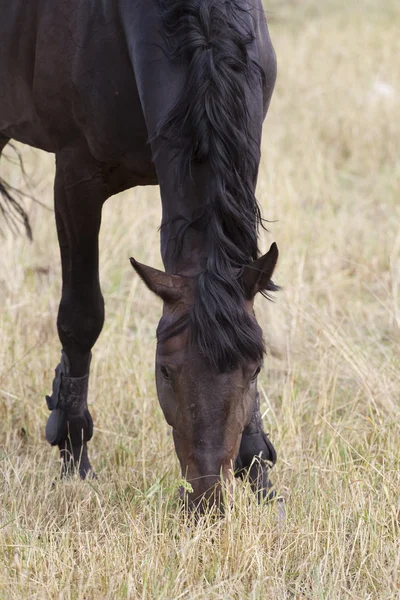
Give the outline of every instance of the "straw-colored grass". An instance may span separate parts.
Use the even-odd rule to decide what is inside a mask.
[[[153,357],[160,304],[134,275],[127,258],[131,255],[148,264],[161,267],[158,246],[159,198],[157,189],[137,189],[107,202],[101,235],[101,279],[106,302],[107,321],[94,353],[89,397],[96,430],[89,449],[99,477],[95,482],[58,481],[57,453],[44,441],[44,425],[48,414],[44,398],[49,391],[60,351],[55,322],[60,290],[60,267],[52,212],[38,207],[32,208],[35,242],[10,236],[0,242],[0,598],[153,599],[391,599],[400,598],[399,498],[400,494],[400,305],[400,68],[400,13],[397,1],[273,0],[269,5],[270,29],[278,56],[279,78],[265,129],[258,194],[271,234],[262,236],[263,249],[275,238],[282,253],[275,280],[285,287],[272,304],[260,298],[257,308],[271,351],[260,381],[265,426],[278,450],[279,461],[271,477],[286,500],[287,521],[283,530],[278,528],[274,508],[257,505],[247,486],[236,486],[234,505],[223,519],[204,518],[195,526],[184,520],[176,500],[180,477],[171,435],[158,405],[153,377]],[[31,178],[30,190],[48,206],[52,204],[53,159],[24,148],[25,165]],[[28,190],[17,167],[2,160],[1,175],[14,185]]]

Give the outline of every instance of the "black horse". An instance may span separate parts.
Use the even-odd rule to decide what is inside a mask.
[[[48,403],[51,414],[45,430],[48,442],[59,447],[66,471],[77,468],[83,478],[93,473],[86,446],[94,431],[87,400],[91,351],[103,327],[104,307],[98,275],[98,240],[103,202],[110,196],[137,185],[160,185],[162,200],[161,251],[166,273],[131,260],[133,267],[149,288],[163,300],[163,314],[157,330],[156,377],[159,400],[172,432],[182,471],[193,487],[189,503],[204,499],[219,502],[221,474],[228,480],[234,464],[238,473],[248,473],[253,487],[262,497],[271,494],[267,468],[276,461],[275,450],[263,430],[256,381],[265,354],[262,333],[253,313],[254,296],[274,289],[271,277],[279,254],[274,243],[268,253],[260,258],[257,242],[260,213],[254,194],[259,163],[262,123],[267,111],[276,78],[276,61],[260,0],[12,0],[0,0],[0,153],[11,139],[56,154],[55,216],[61,256],[63,284],[57,323],[62,352]],[[23,218],[29,234],[29,221],[21,205],[3,181],[1,207],[2,213]]]

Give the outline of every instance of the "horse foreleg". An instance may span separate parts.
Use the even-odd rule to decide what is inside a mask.
[[[98,237],[101,220],[101,209],[107,194],[100,164],[93,160],[84,148],[74,146],[58,152],[55,185],[55,215],[61,256],[63,284],[57,322],[59,336],[62,346],[62,354],[53,383],[53,393],[47,400],[51,414],[46,427],[46,439],[52,445],[58,445],[63,463],[63,474],[79,468],[79,475],[84,478],[93,472],[88,456],[87,443],[92,438],[93,424],[88,408],[87,399],[91,351],[102,329],[104,321],[104,303],[100,288],[98,268]]]
[[[267,434],[263,431],[259,395],[257,391],[253,414],[250,423],[243,431],[239,453],[236,463],[236,470],[237,476],[242,477],[248,476],[252,489],[258,495],[259,499],[267,498],[272,499],[275,495],[270,483],[268,474],[270,469],[276,462],[276,452]]]

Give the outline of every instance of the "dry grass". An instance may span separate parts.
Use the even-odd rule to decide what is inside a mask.
[[[278,531],[273,508],[256,505],[247,488],[237,487],[235,504],[222,521],[206,517],[194,528],[179,513],[175,497],[180,477],[171,437],[158,405],[153,378],[154,333],[161,307],[133,274],[127,258],[132,255],[149,264],[160,265],[157,228],[161,214],[156,190],[140,189],[109,201],[105,209],[101,241],[101,274],[108,320],[94,353],[90,398],[97,430],[90,451],[100,479],[93,483],[55,481],[58,470],[57,455],[44,442],[45,400],[60,353],[55,324],[60,287],[60,269],[52,214],[36,207],[34,214],[34,245],[21,238],[3,240],[0,261],[0,598],[28,598],[287,599],[400,599],[399,499],[400,295],[400,69],[400,14],[397,0],[332,2],[271,1],[271,30],[279,61],[279,80],[266,126],[259,196],[273,236],[282,250],[277,279],[285,288],[274,304],[259,300],[258,311],[273,353],[261,378],[265,424],[279,452],[279,462],[272,477],[287,500],[286,529]],[[24,149],[36,196],[51,206],[53,160]],[[1,173],[17,186],[24,185],[19,170],[4,162]],[[264,248],[272,240],[265,235]]]

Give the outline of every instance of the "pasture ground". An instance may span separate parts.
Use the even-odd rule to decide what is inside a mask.
[[[400,599],[399,497],[400,487],[400,202],[400,35],[400,12],[397,1],[272,0],[268,5],[268,19],[278,58],[279,78],[265,129],[258,195],[271,232],[262,236],[263,249],[275,238],[282,253],[275,279],[285,288],[272,304],[260,298],[256,306],[271,352],[260,380],[265,425],[280,455],[272,476],[278,490],[286,499],[287,522],[283,531],[278,529],[274,509],[257,505],[246,486],[236,486],[234,506],[221,521],[205,516],[195,528],[179,514],[176,498],[180,477],[171,436],[158,405],[153,377],[153,358],[160,305],[133,273],[128,260],[131,255],[148,264],[161,267],[158,245],[159,202],[157,189],[139,189],[110,200],[105,208],[101,240],[101,277],[108,320],[94,352],[89,401],[96,426],[90,454],[100,479],[94,482],[58,481],[57,453],[44,442],[44,427],[48,414],[45,401],[60,354],[55,322],[60,290],[60,270],[53,214],[41,207],[32,208],[35,243],[9,235],[0,242],[0,598],[114,599],[119,598],[214,600],[225,599]],[[52,206],[53,159],[26,148],[22,150],[31,184],[25,183],[11,149],[2,163],[2,177]]]

